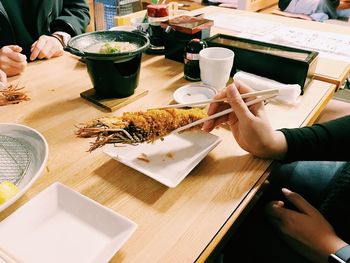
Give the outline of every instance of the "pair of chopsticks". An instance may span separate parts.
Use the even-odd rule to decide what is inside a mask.
[[[0,247],[0,263],[4,263],[2,262],[9,263],[20,263],[20,261]]]
[[[244,98],[260,96],[250,101],[246,102],[246,104],[248,107],[255,104],[272,98],[278,95],[279,91],[278,89],[268,89],[270,90],[266,90],[253,92],[242,94],[241,97]],[[181,127],[171,132],[171,134],[180,132],[197,125],[205,122],[209,120],[217,118],[233,112],[233,108],[230,108],[223,111],[214,114],[202,119],[198,120],[187,125]],[[222,102],[226,101],[226,99],[222,99],[216,100],[211,99],[209,100],[205,100],[191,103],[181,104],[177,104],[166,106],[164,107],[169,108],[171,108],[184,107],[203,104],[207,103]]]
[[[226,97],[225,99],[220,99],[214,100],[216,99],[210,99],[206,100],[198,101],[187,103],[183,103],[167,105],[159,107],[157,107],[158,109],[177,108],[189,107],[194,106],[201,105],[205,104],[218,102],[222,102],[226,101]],[[242,94],[241,96],[244,100],[244,98],[259,96],[266,95],[266,96],[270,95],[274,95],[271,97],[278,95],[279,91],[279,89],[267,89],[269,90],[256,91]]]

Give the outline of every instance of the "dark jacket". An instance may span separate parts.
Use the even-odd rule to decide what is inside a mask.
[[[293,129],[281,129],[287,140],[288,146],[288,150],[285,161],[308,160],[348,161],[340,173],[336,174],[329,185],[326,196],[319,209],[335,229],[338,235],[347,242],[350,242],[350,229],[349,225],[350,219],[350,158],[347,151],[350,149],[350,115],[321,124],[316,124],[310,127],[306,127]]]
[[[86,0],[42,0],[38,13],[36,26],[38,34],[39,35],[34,37],[37,38],[41,35],[49,35],[56,31],[63,31],[68,33],[72,36],[74,36],[85,32],[86,27],[90,21],[89,9],[85,1]],[[17,37],[15,34],[4,7],[0,0],[0,47],[5,45],[16,44]]]
[[[288,6],[290,4],[291,0],[279,0],[278,5],[280,9],[280,10],[284,11]]]
[[[329,161],[350,161],[349,155],[343,153],[343,151],[347,151],[350,147],[350,115],[348,115],[343,117],[320,124],[316,124],[312,126],[292,129],[281,129],[285,136],[288,144],[288,151],[285,157],[285,161],[310,160],[316,160],[320,161],[324,160]]]

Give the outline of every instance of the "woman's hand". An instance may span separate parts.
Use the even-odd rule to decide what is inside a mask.
[[[240,94],[241,94],[253,91],[252,89],[242,84],[236,86],[233,84],[227,87],[219,94],[214,99],[227,99],[228,104],[223,102],[217,103],[212,103],[209,108],[208,115],[211,115],[231,107],[234,112],[207,122],[203,126],[203,130],[207,131],[211,131],[213,128],[222,123],[228,123],[235,138],[239,145],[245,150],[256,156],[264,158],[282,159],[287,150],[287,145],[285,137],[281,132],[273,130],[268,120],[262,103],[260,103],[253,105],[248,108]]]
[[[310,204],[300,195],[284,188],[282,191],[285,196],[298,210],[298,211],[285,208],[283,201],[278,201],[272,202],[266,207],[266,211],[272,224],[280,231],[283,237],[289,245],[302,255],[313,261],[318,263],[327,262],[329,254],[334,253],[339,249],[343,247],[347,244],[337,236],[332,227],[320,213],[319,211]]]
[[[43,35],[41,36],[40,36],[38,40],[32,44],[31,51],[30,60],[32,61],[36,59],[48,59],[54,57],[60,56],[64,53],[62,44],[60,42],[57,38],[51,36]]]
[[[3,87],[4,89],[7,85],[7,77],[5,72],[0,69],[0,91]]]
[[[20,74],[21,73],[25,70],[27,64],[27,60],[26,56],[20,53],[23,49],[19,46],[15,45],[9,45],[7,46],[3,46],[0,50],[0,69],[5,72],[8,77],[9,77]]]

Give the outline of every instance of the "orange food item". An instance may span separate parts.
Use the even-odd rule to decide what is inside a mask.
[[[109,143],[122,143],[135,144],[145,142],[151,142],[167,135],[174,130],[178,128],[203,118],[207,116],[206,112],[202,109],[198,108],[192,108],[190,109],[151,109],[146,111],[134,112],[126,112],[120,117],[115,116],[103,117],[96,119],[79,127],[76,133],[77,137],[98,137],[89,150],[90,152],[97,148]],[[200,124],[190,129],[197,129],[202,128]]]

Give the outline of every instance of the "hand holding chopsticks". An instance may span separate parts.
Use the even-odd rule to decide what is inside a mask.
[[[278,95],[279,90],[277,89],[269,89],[271,90],[266,90],[254,92],[246,93],[242,94],[241,97],[244,98],[260,96],[250,101],[246,102],[247,107],[263,101],[274,97]],[[219,112],[216,113],[207,117],[191,123],[175,130],[171,133],[177,133],[205,122],[209,120],[217,118],[233,112],[233,108],[230,108],[223,111]],[[182,105],[182,107],[184,107],[183,105],[187,105],[191,104],[195,105],[207,103],[219,102],[226,101],[226,99],[221,99],[219,100],[209,100],[192,103],[182,104],[174,104],[177,105]]]

